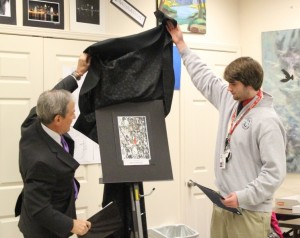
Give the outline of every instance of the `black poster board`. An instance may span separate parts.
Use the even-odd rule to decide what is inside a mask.
[[[167,136],[165,121],[163,102],[162,100],[155,100],[146,102],[128,102],[105,107],[96,110],[97,132],[101,158],[103,179],[102,183],[137,182],[148,181],[169,180],[173,179]]]

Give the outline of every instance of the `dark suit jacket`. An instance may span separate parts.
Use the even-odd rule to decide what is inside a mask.
[[[75,171],[79,165],[77,161],[72,157],[74,150],[74,141],[66,134],[64,136],[69,146],[70,154],[68,153],[44,131],[37,117],[35,108],[33,108],[24,122],[21,127],[21,138],[19,144],[19,167],[24,185],[23,190],[18,199],[16,206],[16,215],[20,214],[19,227],[25,237],[36,238],[59,238],[68,237],[73,226],[73,220],[76,216],[73,179]],[[65,89],[71,92],[77,88],[77,84],[72,76],[68,76],[55,86],[56,89]]]

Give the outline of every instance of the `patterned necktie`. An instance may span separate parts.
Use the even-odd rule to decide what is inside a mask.
[[[62,144],[65,151],[69,153],[69,147],[63,136],[61,136],[61,144]],[[78,195],[78,189],[76,184],[75,179],[73,179],[74,187],[74,191],[75,199],[77,199]]]

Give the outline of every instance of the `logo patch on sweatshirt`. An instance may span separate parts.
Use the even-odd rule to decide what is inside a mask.
[[[249,129],[250,125],[251,125],[252,119],[251,118],[247,118],[243,120],[242,124],[242,128],[246,130]]]

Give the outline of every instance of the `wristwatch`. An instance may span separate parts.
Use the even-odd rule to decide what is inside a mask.
[[[81,75],[76,71],[74,71],[74,73],[73,71],[71,75],[78,81],[80,80],[82,75]]]

